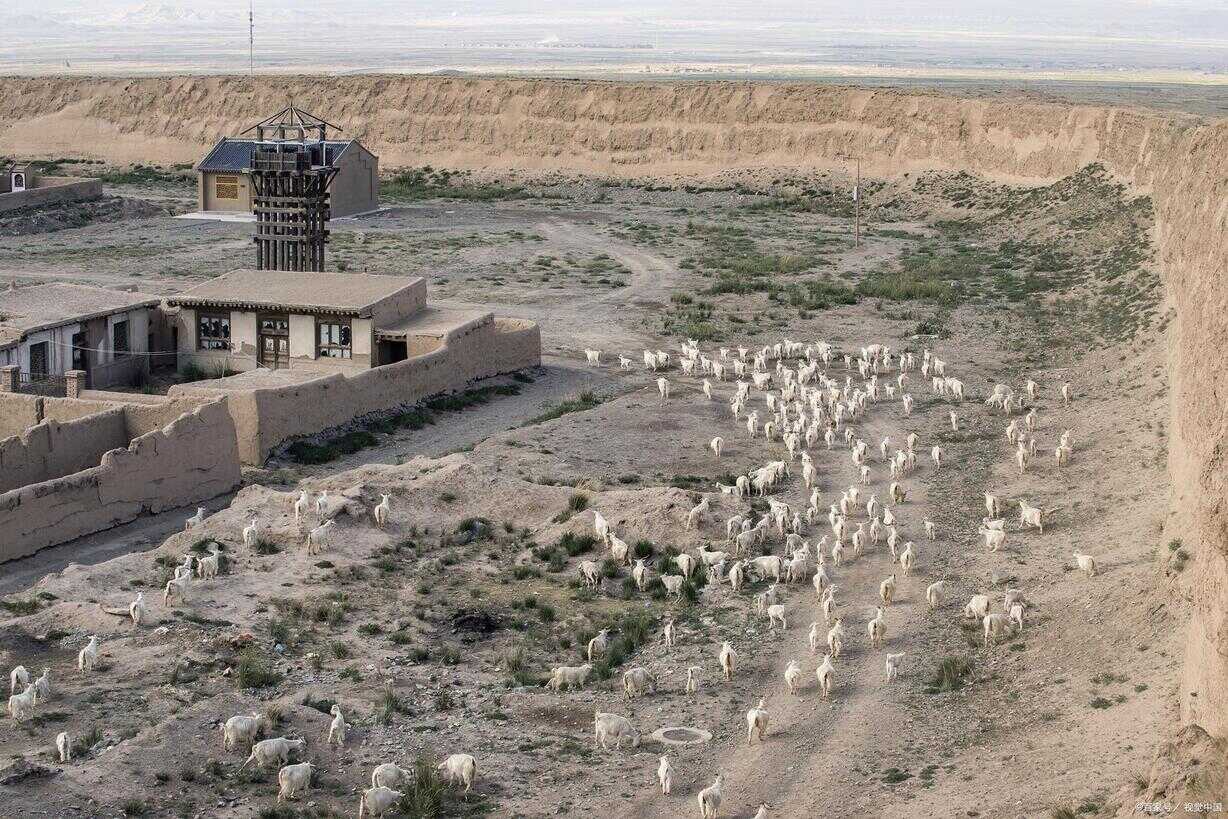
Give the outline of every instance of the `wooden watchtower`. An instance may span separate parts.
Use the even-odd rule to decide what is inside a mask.
[[[256,267],[262,270],[323,271],[329,232],[327,226],[330,217],[329,186],[337,172],[331,161],[328,129],[336,127],[289,104],[285,109],[248,129],[244,134],[255,133],[249,169],[255,225]]]

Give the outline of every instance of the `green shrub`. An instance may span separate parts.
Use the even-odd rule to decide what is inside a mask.
[[[241,653],[236,670],[236,680],[239,688],[257,688],[275,684],[280,681],[281,676],[271,668],[266,658],[255,648],[250,648]]]

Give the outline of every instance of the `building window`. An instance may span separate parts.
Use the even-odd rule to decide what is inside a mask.
[[[227,199],[234,200],[239,198],[238,187],[238,176],[220,175],[215,177],[215,196],[219,199]]]
[[[230,350],[231,328],[231,319],[229,314],[202,313],[198,315],[198,350]]]
[[[112,330],[113,340],[113,351],[116,356],[124,355],[130,352],[129,333],[129,325],[127,320],[116,322],[113,326]]]
[[[317,320],[317,358],[329,358],[352,359],[352,340],[351,325],[349,321],[327,320]]]

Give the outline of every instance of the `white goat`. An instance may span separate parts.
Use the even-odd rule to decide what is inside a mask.
[[[336,522],[330,519],[322,524],[313,528],[308,534],[305,542],[307,554],[317,554],[328,546],[329,534],[331,528]]]
[[[326,742],[329,746],[335,742],[340,747],[344,747],[348,725],[345,720],[339,705],[333,704],[329,713],[333,716],[329,729]]]
[[[463,785],[465,794],[470,792],[476,779],[477,771],[476,759],[472,755],[461,753],[455,753],[448,757],[436,767],[443,772],[446,781],[453,785]]]
[[[717,819],[722,800],[722,792],[723,776],[719,773],[714,780],[713,784],[702,790],[697,794],[697,799],[701,812],[701,819]]]
[[[207,511],[205,507],[198,507],[196,514],[192,517],[185,519],[185,531],[188,531],[202,524],[206,516]]]
[[[300,793],[305,793],[310,787],[314,769],[313,762],[303,762],[284,766],[278,772],[279,789],[276,802],[280,802],[284,799],[289,800],[293,799]]]
[[[757,735],[760,742],[764,741],[769,726],[769,713],[766,707],[765,700],[761,698],[756,706],[748,710],[746,714],[747,730],[747,745],[751,744],[753,736]]]
[[[608,750],[608,743],[613,741],[615,749],[620,750],[625,739],[634,748],[639,746],[641,739],[640,733],[626,717],[615,714],[595,711],[594,718],[595,744],[603,750]]]
[[[730,642],[725,641],[722,646],[718,654],[718,660],[727,681],[731,681],[734,675],[737,655]]]
[[[363,819],[364,816],[381,817],[398,803],[405,793],[381,786],[377,786],[366,790],[361,794],[358,815],[358,819]]]
[[[672,792],[673,774],[672,766],[668,755],[662,755],[659,759],[659,763],[657,771],[657,776],[663,795],[668,795]]]
[[[382,528],[387,524],[391,510],[389,494],[381,494],[381,502],[374,507],[374,518],[378,527]]]
[[[78,666],[80,672],[92,671],[97,665],[99,654],[99,641],[97,635],[91,635],[86,646],[82,648],[78,655]]]

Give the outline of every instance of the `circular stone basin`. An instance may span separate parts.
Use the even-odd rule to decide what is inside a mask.
[[[679,746],[697,744],[709,742],[712,738],[711,733],[694,727],[671,726],[658,729],[650,737],[663,744]]]

